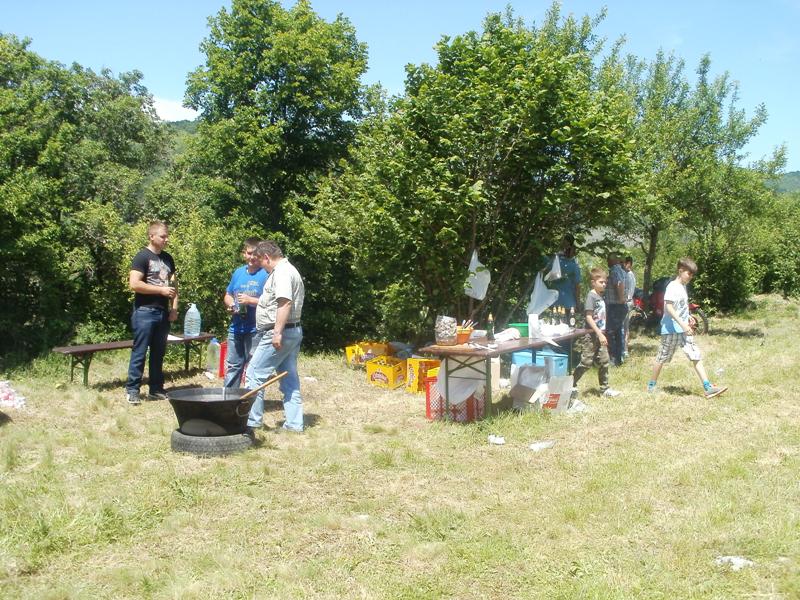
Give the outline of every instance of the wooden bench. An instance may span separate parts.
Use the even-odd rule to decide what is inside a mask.
[[[76,365],[81,365],[83,369],[83,384],[88,387],[88,376],[90,364],[94,354],[100,352],[130,348],[133,348],[133,340],[77,345],[52,348],[54,352],[70,356],[70,382],[74,382],[74,372]],[[202,367],[203,351],[204,344],[216,336],[208,333],[202,333],[197,336],[185,337],[181,334],[170,334],[167,340],[167,345],[183,344],[185,349],[185,370],[189,369],[189,358],[192,351],[199,355]]]

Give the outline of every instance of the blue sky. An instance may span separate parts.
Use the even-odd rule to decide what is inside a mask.
[[[561,12],[594,16],[606,5],[608,14],[596,31],[610,41],[626,36],[626,51],[650,60],[660,48],[684,58],[690,76],[703,53],[710,53],[714,75],[727,71],[740,84],[740,105],[750,116],[758,103],[765,103],[770,118],[748,149],[752,160],[768,155],[782,142],[788,148],[788,171],[800,170],[800,124],[795,107],[800,99],[800,38],[796,32],[800,17],[800,0],[674,0],[670,2],[639,0],[563,0]],[[207,18],[230,3],[222,0],[102,0],[0,0],[0,31],[32,39],[31,49],[46,58],[68,64],[76,62],[96,70],[106,67],[117,73],[137,69],[144,73],[144,83],[157,100],[162,118],[182,117],[178,107],[183,97],[186,75],[204,61],[198,46],[207,33]],[[452,36],[480,27],[486,13],[504,10],[508,3],[527,23],[540,22],[550,4],[549,0],[408,0],[393,2],[358,0],[312,0],[313,8],[328,21],[341,12],[353,22],[359,39],[368,45],[370,58],[366,83],[380,82],[392,93],[402,93],[406,63],[435,62],[434,44],[444,35]]]

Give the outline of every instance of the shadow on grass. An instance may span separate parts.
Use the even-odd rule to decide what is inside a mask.
[[[13,421],[10,416],[7,415],[1,411],[0,412],[0,428],[4,425]]]
[[[696,395],[700,393],[698,389],[699,388],[691,389],[681,386],[669,385],[661,388],[661,391],[671,395],[687,396]]]
[[[168,389],[184,389],[200,387],[195,385],[190,385],[178,387],[174,387],[170,386],[170,381],[180,377],[181,379],[195,376],[203,373],[205,369],[197,368],[191,368],[187,371],[180,368],[180,375],[165,371],[165,387]],[[118,378],[92,384],[91,382],[89,387],[96,390],[101,391],[117,390],[126,386],[127,379]],[[149,384],[149,378],[146,377],[142,379],[142,388],[146,388]]]
[[[730,327],[724,327],[715,327],[714,332],[715,335],[721,335],[739,338],[765,338],[765,333],[760,328],[752,327],[745,329],[736,326]]]

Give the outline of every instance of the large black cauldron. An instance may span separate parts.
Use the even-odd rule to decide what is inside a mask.
[[[176,415],[181,433],[192,436],[217,436],[241,434],[245,432],[249,410],[255,398],[239,399],[250,390],[242,388],[197,388],[170,391],[167,395]]]

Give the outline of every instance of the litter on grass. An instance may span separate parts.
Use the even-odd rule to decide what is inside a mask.
[[[0,381],[0,408],[4,408],[23,409],[25,406],[25,397],[18,394],[11,386],[9,381],[5,380]]]
[[[555,447],[556,441],[554,440],[543,440],[539,441],[530,444],[529,449],[535,452],[538,452]]]
[[[498,445],[503,445],[505,444],[505,440],[503,436],[501,436],[493,434],[489,434],[488,439],[489,444]]]
[[[715,564],[718,566],[728,566],[731,571],[738,571],[744,568],[752,566],[756,563],[741,556],[720,556],[715,559]]]

